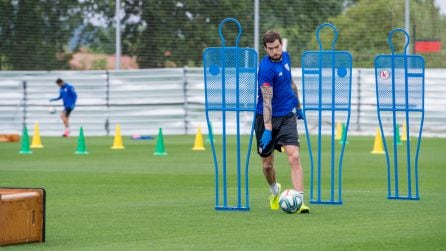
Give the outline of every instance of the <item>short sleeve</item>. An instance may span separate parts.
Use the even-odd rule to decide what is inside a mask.
[[[272,69],[269,67],[265,67],[261,65],[259,68],[258,80],[259,86],[261,86],[265,83],[268,83],[272,88],[273,84],[273,80],[274,76]]]

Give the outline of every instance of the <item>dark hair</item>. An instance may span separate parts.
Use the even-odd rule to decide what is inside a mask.
[[[264,34],[263,39],[263,44],[265,48],[267,43],[272,43],[277,40],[282,44],[282,40],[279,33],[275,31],[271,30],[269,30]]]
[[[58,78],[56,81],[57,84],[62,84],[64,81],[62,79]]]

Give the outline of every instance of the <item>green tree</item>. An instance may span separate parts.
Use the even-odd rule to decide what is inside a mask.
[[[427,53],[421,54],[425,59],[426,63],[426,67],[446,67],[446,16],[439,15],[439,9],[434,4],[434,0],[416,0],[411,6],[411,44],[413,47],[415,40],[440,40],[443,44],[442,49],[440,53]],[[412,51],[416,53],[420,53],[415,51],[412,46]]]
[[[6,45],[11,43],[10,41],[12,29],[8,29],[12,24],[13,8],[11,7],[13,7],[11,3],[7,1],[0,1],[0,70],[10,68],[10,67],[7,63],[7,59],[5,55],[6,47]]]
[[[0,69],[27,70],[40,70],[63,69],[68,67],[68,62],[70,55],[65,53],[65,48],[74,30],[78,27],[82,20],[82,14],[78,6],[78,0],[51,0],[29,1],[15,1],[1,0],[0,5]]]
[[[262,39],[262,33],[271,29],[279,31],[282,37],[288,39],[288,46],[287,51],[292,55],[293,65],[296,66],[300,65],[300,56],[306,48],[311,36],[315,30],[317,26],[327,21],[331,17],[339,15],[345,7],[356,1],[320,0],[314,0],[286,1],[262,1],[260,7],[261,11],[260,15],[261,31],[260,40]],[[263,49],[260,49],[260,55],[266,55]],[[260,43],[260,47],[263,48],[262,40]]]
[[[373,67],[373,63],[374,57],[378,54],[390,54],[390,48],[387,42],[387,37],[390,31],[396,28],[405,28],[404,8],[405,9],[404,1],[396,0],[361,0],[350,7],[341,15],[329,19],[329,22],[336,26],[339,33],[338,40],[336,46],[337,50],[347,50],[351,52],[353,56],[354,67]],[[416,36],[420,38],[439,38],[443,32],[440,31],[445,27],[445,20],[440,17],[438,9],[434,5],[432,0],[411,1],[411,20],[412,28],[418,26]],[[438,67],[446,64],[441,63],[444,53],[444,48],[442,54],[428,55],[423,55],[431,60],[426,60],[426,67]],[[405,39],[402,34],[395,34],[393,41],[395,48],[398,52],[402,52]],[[330,34],[325,33],[320,40],[331,42]],[[317,44],[313,33],[313,37],[310,42],[315,50]],[[413,45],[413,30],[410,30],[412,40],[410,45]],[[408,47],[408,52],[411,52],[412,47]]]
[[[222,1],[198,1],[194,0],[176,1],[162,1],[150,0],[148,1],[127,1],[124,6],[126,15],[123,22],[127,22],[131,16],[140,16],[140,22],[126,25],[123,32],[123,49],[125,53],[138,56],[138,63],[142,68],[155,67],[163,67],[166,61],[172,61],[179,65],[201,65],[201,56],[204,48],[211,46],[221,46],[220,39],[218,35],[218,24],[226,17],[236,17],[243,25],[243,35],[240,42],[240,46],[246,46],[252,44],[253,17],[247,13],[252,13],[252,4],[245,0],[239,1],[230,0]],[[225,32],[225,39],[227,39],[227,45],[233,45],[237,30],[233,27]]]
[[[72,38],[76,47],[72,50],[77,51],[81,47],[87,47],[91,52],[98,53],[115,54],[115,38],[116,30],[115,7],[116,0],[83,0],[83,3],[79,7],[84,18],[83,22],[79,24],[76,30],[76,34]]]
[[[135,0],[133,1],[126,1],[124,5],[126,16],[123,21],[129,20],[131,16],[141,16],[140,21],[133,24],[125,25],[123,36],[124,53],[138,56],[138,62],[141,67],[163,67],[166,61],[172,61],[179,65],[190,65],[194,66],[201,65],[201,56],[204,48],[221,45],[218,28],[221,21],[227,17],[233,17],[240,21],[243,31],[239,46],[246,46],[253,47],[254,13],[254,0],[207,0],[203,1],[191,0],[177,1]],[[331,16],[339,14],[345,6],[354,2],[356,0],[341,1],[333,0],[278,0],[274,1],[260,1],[260,34],[269,29],[275,29],[281,32],[283,36],[289,39],[291,52],[295,54],[300,54],[311,33],[317,25],[326,20]],[[234,45],[237,32],[235,25],[227,24],[223,30],[227,46]],[[300,57],[293,57],[297,64]]]

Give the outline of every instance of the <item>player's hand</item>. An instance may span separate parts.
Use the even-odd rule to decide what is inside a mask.
[[[296,109],[296,118],[299,120],[305,120],[305,119],[302,109]]]
[[[261,146],[263,151],[268,145],[271,141],[272,139],[271,130],[265,129],[263,133],[262,138],[260,140],[260,148]]]

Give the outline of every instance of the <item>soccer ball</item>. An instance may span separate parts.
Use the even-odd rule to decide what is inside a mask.
[[[54,106],[50,106],[48,109],[48,112],[51,114],[55,114],[56,112],[56,108]]]
[[[300,208],[302,204],[302,201],[300,196],[297,191],[296,191],[292,189],[288,189],[284,191],[280,194],[279,200],[279,204],[282,210],[287,213],[293,213],[297,212]]]

